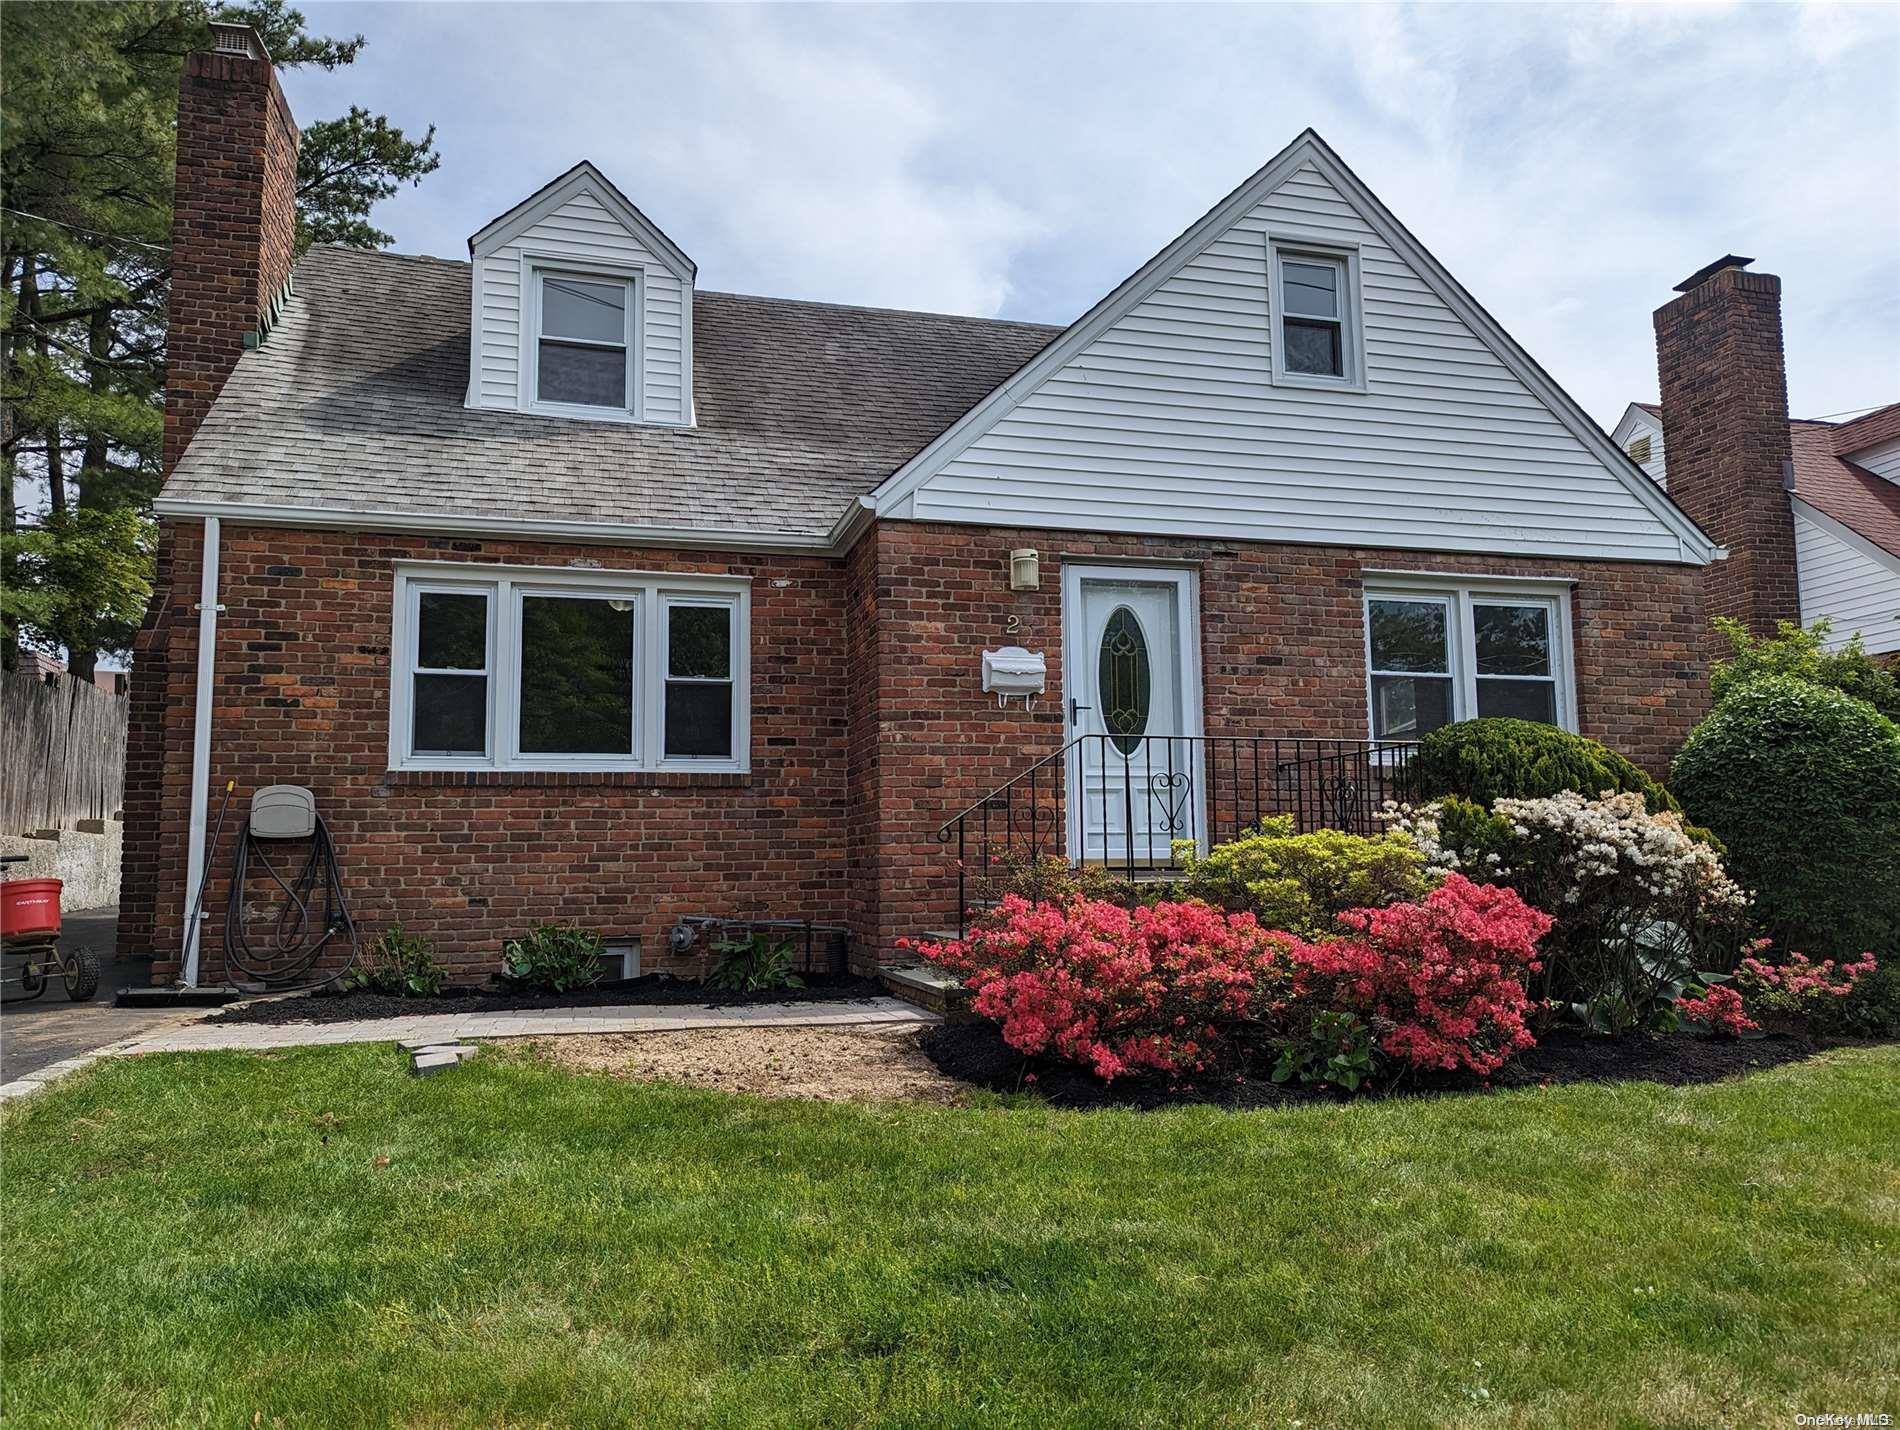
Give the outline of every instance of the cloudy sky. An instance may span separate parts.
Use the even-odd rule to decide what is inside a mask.
[[[292,105],[306,123],[358,102],[414,128],[437,123],[443,168],[378,211],[401,250],[464,259],[468,234],[583,156],[593,160],[695,259],[706,288],[1059,322],[1071,321],[1309,124],[1315,127],[1462,282],[1607,427],[1630,398],[1656,395],[1650,313],[1690,271],[1732,250],[1783,276],[1792,412],[1823,417],[1900,398],[1900,6],[1645,6],[714,6],[304,3],[313,29],[367,35],[370,45],[351,69],[286,75]]]

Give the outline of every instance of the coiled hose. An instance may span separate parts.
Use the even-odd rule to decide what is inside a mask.
[[[273,991],[302,986],[321,988],[340,979],[357,961],[358,937],[344,894],[333,841],[322,817],[316,816],[308,856],[295,877],[287,880],[270,857],[266,845],[275,842],[254,836],[248,820],[238,835],[226,912],[223,951],[228,970],[259,989]],[[245,895],[254,856],[259,867],[282,892],[273,923],[261,946],[253,944],[247,925]],[[326,948],[340,935],[347,939],[350,955],[328,976],[308,985],[303,983]]]

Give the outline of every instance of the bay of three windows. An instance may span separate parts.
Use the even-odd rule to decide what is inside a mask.
[[[746,748],[746,703],[743,682],[746,601],[743,590],[672,590],[661,584],[552,584],[533,579],[477,580],[399,577],[396,683],[392,694],[392,758],[399,767],[573,769],[744,768]]]

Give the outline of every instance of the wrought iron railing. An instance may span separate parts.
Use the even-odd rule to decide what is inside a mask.
[[[1268,818],[1291,815],[1298,833],[1326,827],[1367,834],[1382,828],[1376,816],[1386,802],[1406,798],[1406,774],[1415,743],[1255,736],[1117,736],[1094,734],[1075,738],[950,819],[937,832],[938,843],[954,846],[957,872],[957,932],[965,931],[972,885],[987,889],[1001,872],[1052,857],[1101,866],[1130,878],[1162,876],[1180,867],[1176,843],[1188,840],[1203,850],[1259,827]]]

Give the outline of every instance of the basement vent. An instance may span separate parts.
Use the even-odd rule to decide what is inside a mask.
[[[1651,439],[1648,435],[1632,440],[1628,447],[1628,454],[1632,460],[1639,464],[1647,463],[1651,458]]]

